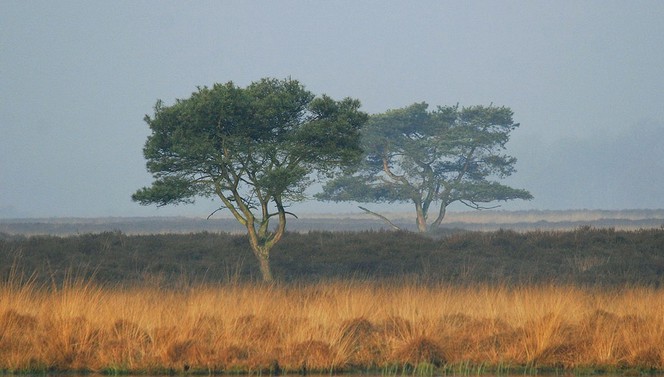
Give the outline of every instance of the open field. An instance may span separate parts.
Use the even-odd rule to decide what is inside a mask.
[[[178,289],[166,289],[157,285],[129,288],[105,287],[74,279],[62,286],[45,288],[14,278],[0,286],[0,369],[7,372],[32,371],[77,371],[149,373],[319,372],[368,370],[390,374],[409,372],[423,374],[447,372],[468,373],[550,370],[605,371],[664,369],[664,304],[664,290],[644,287],[608,289],[548,285],[515,287],[486,285],[458,286],[442,284],[430,285],[408,282],[335,281],[306,284],[264,286],[259,284],[182,286]]]
[[[624,230],[583,226],[570,231],[456,231],[432,237],[406,232],[381,231],[288,233],[273,251],[272,261],[277,285],[256,284],[258,269],[243,235],[219,233],[128,235],[118,231],[62,237],[0,234],[0,373],[8,372],[201,373],[371,372],[387,374],[494,373],[614,371],[624,373],[664,371],[664,228]]]

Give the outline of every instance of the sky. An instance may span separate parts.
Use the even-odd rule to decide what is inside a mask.
[[[625,209],[664,209],[664,1],[377,1],[88,1],[34,1],[0,0],[0,218],[142,216],[207,216],[219,203],[205,198],[193,205],[162,207],[140,205],[131,201],[131,194],[151,182],[141,150],[150,131],[143,120],[159,98],[167,104],[189,96],[197,87],[232,81],[241,87],[265,77],[298,79],[312,93],[360,99],[364,111],[374,114],[424,101],[432,105],[493,105],[510,107],[520,127],[512,133],[507,152],[517,158],[517,172],[504,183],[531,191],[534,200],[503,203],[503,210]],[[292,206],[295,213],[360,212],[354,204],[319,203],[312,200]],[[374,203],[371,208],[379,211],[387,208]],[[386,207],[408,210],[410,205]]]

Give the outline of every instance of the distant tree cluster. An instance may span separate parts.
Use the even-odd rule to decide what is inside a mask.
[[[503,153],[511,131],[519,126],[512,121],[512,110],[504,107],[442,107],[430,112],[425,102],[371,116],[360,110],[360,101],[350,98],[337,101],[325,95],[315,96],[296,80],[264,78],[242,89],[231,82],[200,88],[188,98],[178,100],[170,107],[158,100],[153,115],[144,117],[151,131],[144,148],[147,168],[154,178],[152,185],[138,190],[131,198],[142,204],[166,205],[191,202],[197,197],[216,197],[247,231],[248,239],[265,281],[271,281],[270,252],[285,234],[289,204],[306,199],[305,192],[315,177],[328,182],[318,198],[323,200],[368,202],[412,202],[415,206],[418,229],[422,232],[437,228],[443,220],[447,206],[458,201],[478,210],[493,201],[532,198],[529,192],[500,184],[498,180],[513,174],[516,159]],[[429,209],[438,204],[437,214],[429,226]]]

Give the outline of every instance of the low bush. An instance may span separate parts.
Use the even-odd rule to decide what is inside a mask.
[[[337,278],[403,279],[461,284],[488,283],[514,284],[531,283],[549,283],[611,286],[629,284],[661,285],[664,280],[664,228],[629,231],[583,227],[572,231],[535,231],[522,233],[506,230],[487,232],[458,232],[439,237],[429,237],[414,233],[386,231],[288,233],[273,250],[271,258],[275,278],[284,282],[309,282]],[[196,282],[228,282],[253,281],[261,277],[245,236],[207,232],[187,234],[126,235],[118,231],[64,237],[48,236],[0,236],[0,276],[7,276],[12,269],[22,271],[41,283],[59,284],[72,275],[99,283],[130,284],[149,281],[172,285]]]

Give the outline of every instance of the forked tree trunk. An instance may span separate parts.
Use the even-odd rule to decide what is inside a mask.
[[[285,232],[286,226],[286,212],[279,196],[272,196],[278,210],[278,224],[276,229],[271,235],[269,229],[269,222],[271,215],[268,211],[268,205],[270,197],[261,196],[260,200],[262,212],[262,217],[257,230],[256,225],[256,216],[252,213],[252,209],[244,200],[237,189],[240,180],[238,177],[235,183],[235,188],[230,189],[233,194],[234,202],[223,193],[223,189],[221,185],[217,183],[216,190],[217,194],[222,201],[232,213],[238,222],[245,226],[252,251],[258,261],[261,274],[264,282],[272,282],[273,278],[270,266],[270,252],[272,248],[282,237]]]
[[[254,234],[250,233],[250,244],[252,251],[256,258],[259,264],[259,268],[264,282],[272,282],[273,278],[270,266],[270,255],[271,245],[265,245],[261,244]]]
[[[279,222],[276,229],[273,233],[269,233],[267,221],[263,221],[257,232],[252,221],[247,223],[246,227],[248,232],[249,240],[251,248],[259,263],[259,267],[262,275],[263,281],[269,283],[273,282],[273,277],[270,266],[270,252],[274,245],[279,242],[285,232],[286,222],[285,211],[279,201],[278,203],[279,211],[278,216]]]
[[[445,217],[446,213],[446,209],[447,205],[445,201],[441,203],[441,204],[438,216],[437,217],[432,223],[429,230],[431,232],[435,231],[439,229],[442,222]]]

